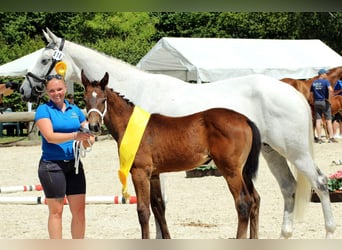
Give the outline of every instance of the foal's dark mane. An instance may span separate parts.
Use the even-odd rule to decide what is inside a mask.
[[[107,88],[110,90],[114,93],[116,94],[121,98],[129,105],[133,107],[135,106],[135,104],[123,95],[118,92],[113,90],[112,88]]]

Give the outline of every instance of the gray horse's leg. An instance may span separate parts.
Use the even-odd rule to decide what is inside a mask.
[[[327,186],[327,177],[322,173],[320,169],[316,166],[316,170],[318,175],[318,177],[316,181],[312,183],[312,187],[318,195],[321,201],[324,216],[325,222],[326,234],[326,238],[329,239],[333,238],[335,229],[336,229],[336,226],[332,212],[330,200],[329,193]]]
[[[336,230],[336,226],[334,218],[332,211],[328,189],[326,176],[323,174],[315,164],[312,158],[308,153],[309,152],[304,152],[298,156],[294,159],[290,160],[295,165],[297,169],[306,180],[298,180],[297,186],[299,186],[299,182],[302,183],[308,183],[309,187],[308,190],[307,201],[309,202],[312,187],[317,193],[321,200],[321,202],[325,224],[326,233],[325,238],[333,238],[335,230]],[[300,195],[298,193],[298,189],[297,187],[296,196],[296,203],[304,200],[302,199],[297,199],[297,197],[304,196],[304,194]],[[290,156],[295,154],[289,154]],[[306,211],[302,211],[303,213]]]
[[[302,190],[296,190],[296,185],[307,183],[316,191],[321,200],[322,208],[325,222],[326,238],[333,238],[336,227],[331,207],[329,195],[326,183],[326,178],[314,163],[312,158],[307,152],[303,152],[300,154],[292,152],[293,154],[289,153],[289,156],[298,155],[292,159],[289,159],[296,167],[305,179],[299,180],[297,184],[288,166],[286,159],[268,145],[264,144],[262,147],[262,153],[265,158],[272,173],[277,180],[281,189],[284,199],[285,204],[284,209],[283,223],[281,233],[281,238],[287,238],[291,237],[293,228],[293,217],[295,201],[296,198],[297,207],[303,211],[300,212],[305,212],[301,206],[302,205],[305,194],[295,193]]]
[[[268,145],[263,143],[262,148],[262,154],[266,161],[271,172],[276,179],[278,183],[283,196],[284,202],[284,208],[283,221],[280,238],[288,238],[292,236],[293,230],[293,222],[294,204],[295,200],[294,200],[296,188],[296,182],[294,177],[288,166],[286,159]]]

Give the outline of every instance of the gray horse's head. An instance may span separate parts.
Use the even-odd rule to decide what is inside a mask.
[[[38,59],[35,63],[34,67],[27,73],[25,78],[20,87],[20,92],[24,101],[37,102],[42,95],[44,94],[45,90],[46,76],[50,74],[54,74],[55,72],[54,68],[57,62],[61,61],[63,57],[62,51],[64,44],[64,39],[59,38],[55,35],[47,28],[47,32],[43,31],[44,35],[48,42],[48,44],[42,52]]]

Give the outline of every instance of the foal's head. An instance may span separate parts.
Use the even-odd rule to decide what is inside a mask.
[[[108,83],[109,76],[107,72],[105,74],[103,78],[99,81],[94,81],[90,82],[90,81],[85,75],[82,69],[81,75],[82,83],[85,89],[84,98],[85,103],[88,114],[89,129],[96,134],[101,134],[101,126],[103,123],[104,116],[106,115],[107,109],[107,98],[105,93],[105,89]]]

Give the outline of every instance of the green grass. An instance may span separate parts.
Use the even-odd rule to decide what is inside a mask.
[[[0,137],[0,144],[4,144],[14,142],[20,140],[28,140],[28,137],[26,136],[2,136],[4,137]]]

